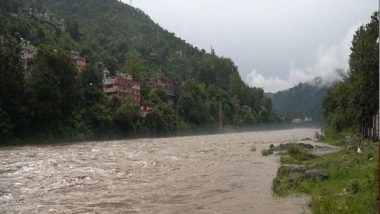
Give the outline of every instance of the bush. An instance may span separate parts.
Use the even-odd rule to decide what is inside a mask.
[[[263,151],[261,152],[263,156],[267,156],[273,154],[273,150],[269,149],[263,149],[265,150],[261,150]]]
[[[314,158],[315,156],[307,151],[307,150],[296,144],[289,144],[287,151],[290,156],[299,161],[309,160]]]

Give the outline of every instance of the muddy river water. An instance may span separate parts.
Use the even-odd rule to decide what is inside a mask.
[[[297,197],[279,198],[272,195],[271,186],[279,164],[279,158],[273,155],[266,157],[261,156],[261,150],[272,144],[283,143],[293,139],[313,138],[316,129],[293,129],[291,130],[251,132],[198,136],[99,142],[92,142],[70,145],[13,147],[0,149],[0,213],[253,213],[262,214],[283,213],[296,214],[305,212],[307,201],[306,197]],[[256,145],[256,151],[251,151],[252,145]]]

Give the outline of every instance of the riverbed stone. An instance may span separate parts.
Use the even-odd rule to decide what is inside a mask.
[[[318,179],[323,180],[328,179],[329,175],[325,172],[321,171],[317,169],[309,169],[311,170],[306,170],[305,173],[305,178],[314,180],[314,181]]]

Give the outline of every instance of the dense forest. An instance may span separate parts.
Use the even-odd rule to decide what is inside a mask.
[[[0,8],[0,142],[8,142],[45,139],[78,140],[104,138],[142,134],[172,133],[197,129],[210,130],[217,129],[220,118],[219,108],[222,112],[221,119],[225,125],[241,126],[280,121],[279,117],[273,112],[271,100],[265,96],[262,89],[248,86],[242,81],[236,65],[228,58],[218,57],[212,49],[209,53],[192,46],[154,23],[144,12],[116,0],[1,0]],[[152,107],[152,111],[147,118],[139,118],[138,107],[116,99],[110,99],[103,93],[102,70],[97,66],[100,62],[109,68],[112,74],[119,72],[130,74],[142,84],[142,98],[141,105]],[[174,105],[168,103],[166,95],[158,90],[152,90],[146,86],[146,80],[155,72],[164,73],[180,86],[179,95]],[[39,49],[34,59],[30,71],[26,72],[22,66],[20,57],[21,39],[28,41]],[[33,17],[20,15],[24,10],[30,8],[37,13],[51,13],[59,20],[65,20],[62,26]],[[87,59],[87,67],[79,73],[70,57],[70,51],[77,51]]]
[[[341,81],[333,86],[329,91],[323,102],[323,111],[325,122],[326,133],[332,135],[348,132],[359,133],[361,124],[363,119],[378,114],[379,104],[379,30],[378,11],[372,15],[370,23],[362,26],[357,30],[352,41],[351,54],[349,60],[349,71],[347,76]]]
[[[292,88],[282,91],[275,93],[268,93],[267,96],[271,98],[273,105],[273,109],[279,114],[289,120],[296,118],[303,118],[307,117],[312,119],[316,123],[320,123],[322,119],[322,104],[323,100],[326,95],[329,88],[321,83],[321,79],[317,78],[313,82],[307,83],[300,83],[296,86]]]

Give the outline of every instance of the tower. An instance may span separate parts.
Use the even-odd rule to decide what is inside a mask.
[[[211,52],[210,50],[211,54],[211,55],[215,56],[215,51],[212,45],[211,48]]]

